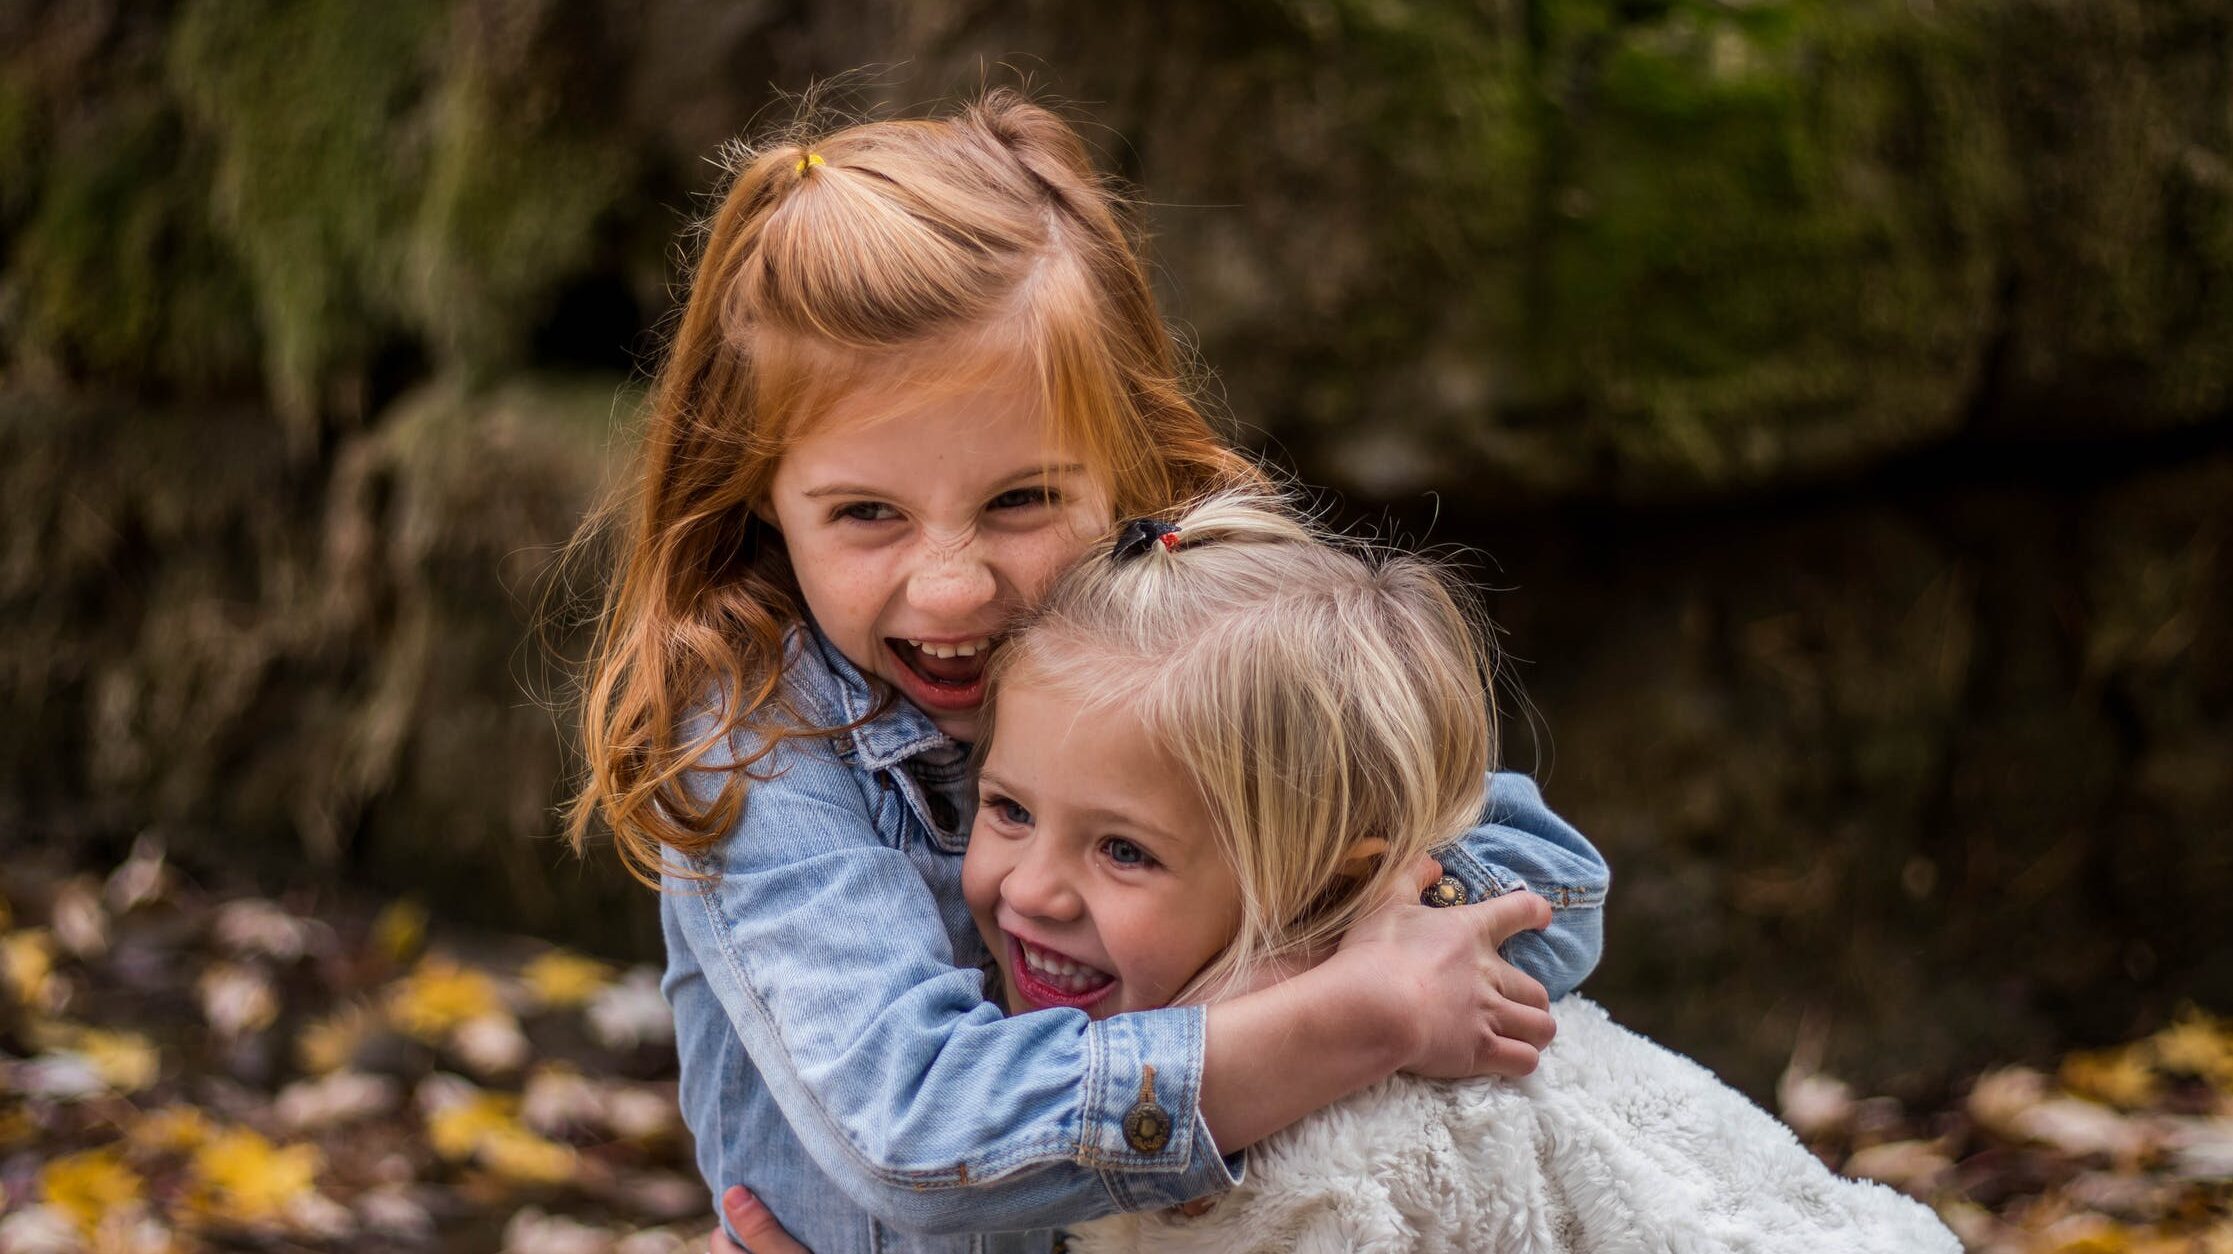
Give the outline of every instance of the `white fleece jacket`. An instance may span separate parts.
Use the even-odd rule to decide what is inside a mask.
[[[1500,1254],[1689,1254],[1693,1252],[1957,1254],[1961,1245],[1928,1208],[1882,1185],[1837,1177],[1806,1149],[1788,1128],[1696,1063],[1617,1025],[1596,1004],[1571,996],[1553,1008],[1559,1033],[1534,1074],[1523,1079],[1441,1083],[1399,1076],[1354,1095],[1250,1149],[1245,1181],[1198,1218],[1171,1211],[1113,1217],[1072,1228],[1074,1254],[1144,1251],[1492,1251]]]

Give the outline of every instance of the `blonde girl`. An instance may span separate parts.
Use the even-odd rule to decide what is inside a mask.
[[[1167,522],[1136,520],[1059,582],[992,664],[994,713],[982,727],[979,811],[964,867],[964,894],[1000,970],[1008,1010],[1034,1012],[1093,971],[1099,1004],[1127,1011],[1221,999],[1317,961],[1406,883],[1411,865],[1502,805],[1533,803],[1524,778],[1485,774],[1495,752],[1482,646],[1456,584],[1430,563],[1320,537],[1258,493],[1221,494]],[[1619,1250],[1952,1251],[1959,1247],[1928,1210],[1881,1187],[1835,1179],[1782,1126],[1694,1064],[1620,1029],[1578,997],[1557,1008],[1561,1034],[1530,1078],[1444,1084],[1398,1076],[1319,1112],[1262,1143],[1240,1188],[1205,1209],[1108,1218],[1075,1228],[1074,1251]]]
[[[1115,519],[1258,476],[1212,433],[1181,387],[1170,341],[1110,194],[1067,124],[1012,93],[995,93],[947,118],[870,123],[744,150],[709,225],[653,401],[587,685],[583,738],[589,770],[573,811],[576,839],[601,821],[632,868],[659,884],[685,1114],[709,1185],[747,1184],[791,1232],[817,1250],[1046,1250],[1054,1223],[1184,1202],[1231,1186],[1245,1145],[1395,1070],[1445,1076],[1525,1072],[1552,1033],[1548,999],[1573,987],[1596,960],[1603,863],[1579,836],[1535,802],[1483,817],[1445,855],[1444,895],[1480,901],[1461,910],[1385,909],[1351,931],[1330,959],[1294,980],[1216,1005],[1096,1014],[1073,970],[1074,1003],[1056,1014],[1006,1020],[981,995],[991,963],[960,890],[975,794],[966,756],[1008,624]],[[1522,880],[1568,904],[1555,917],[1540,897],[1496,894]]]

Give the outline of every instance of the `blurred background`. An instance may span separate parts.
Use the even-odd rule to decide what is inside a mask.
[[[2153,1033],[2187,1005],[2233,1006],[2233,102],[2233,10],[2221,0],[1107,0],[649,0],[3,2],[0,28],[0,852],[16,863],[108,869],[144,834],[205,880],[423,900],[435,920],[566,942],[625,961],[656,957],[655,903],[601,850],[582,861],[551,837],[568,772],[566,668],[596,571],[556,580],[551,562],[619,463],[722,141],[793,117],[787,94],[853,70],[852,108],[909,114],[1006,82],[1062,105],[1138,195],[1166,309],[1201,361],[1203,392],[1249,442],[1388,535],[1474,549],[1506,637],[1506,756],[1607,852],[1616,871],[1605,960],[1589,991],[1620,1016],[1766,1096],[1796,1047],[1865,1089],[1927,1102],[1985,1066]]]

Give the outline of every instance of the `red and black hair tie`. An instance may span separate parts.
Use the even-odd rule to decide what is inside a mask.
[[[1136,518],[1123,523],[1112,551],[1112,559],[1120,563],[1137,557],[1159,543],[1168,551],[1174,551],[1180,546],[1180,534],[1177,528],[1159,519],[1147,518]]]

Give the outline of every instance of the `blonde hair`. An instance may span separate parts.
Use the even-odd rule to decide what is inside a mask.
[[[1488,682],[1488,647],[1464,586],[1435,562],[1325,535],[1261,490],[1212,495],[1177,515],[1174,547],[1159,542],[1128,558],[1103,545],[1060,579],[1041,608],[995,656],[983,753],[997,736],[996,694],[1009,684],[1047,685],[1084,704],[1121,704],[1136,714],[1197,785],[1242,890],[1242,924],[1231,945],[1190,983],[1181,1000],[1214,996],[1262,964],[1333,943],[1420,857],[1476,823],[1496,745]],[[1387,846],[1375,859],[1354,856],[1375,837]]]
[[[1010,90],[995,91],[947,118],[877,121],[731,151],[732,177],[704,233],[688,296],[654,387],[638,465],[610,512],[623,530],[588,666],[582,728],[586,775],[570,807],[568,830],[578,849],[596,817],[610,825],[628,869],[654,883],[666,849],[699,855],[720,839],[740,813],[750,769],[788,737],[828,734],[782,706],[780,682],[787,630],[800,619],[797,585],[778,537],[754,516],[791,441],[867,373],[992,352],[1016,352],[1039,381],[1056,440],[1101,482],[1115,511],[1144,513],[1258,474],[1213,431],[1182,385],[1178,359],[1112,190],[1067,122]],[[686,774],[742,727],[756,737],[755,751],[725,770],[719,794],[702,802],[685,787]],[[707,735],[682,744],[677,726],[710,691],[725,698]]]

